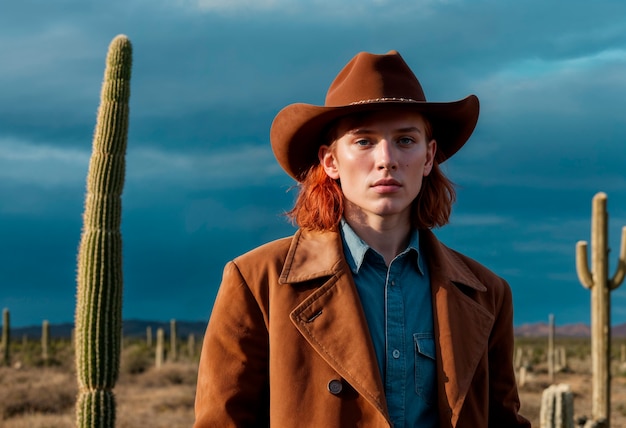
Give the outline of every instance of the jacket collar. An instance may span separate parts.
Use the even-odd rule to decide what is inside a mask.
[[[336,231],[327,232],[300,230],[296,232],[293,238],[279,279],[279,283],[298,283],[333,275],[340,271],[342,262],[345,262],[340,234]]]
[[[298,283],[336,274],[345,260],[340,234],[337,230],[324,232],[314,231],[298,230],[294,236],[279,279],[279,283]],[[486,288],[455,252],[440,242],[430,230],[420,230],[421,247],[433,272],[438,272],[440,280],[463,285],[479,291],[486,291]]]

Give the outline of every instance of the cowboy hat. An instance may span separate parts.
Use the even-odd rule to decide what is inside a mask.
[[[354,113],[396,106],[413,109],[423,114],[431,123],[433,130],[433,137],[437,142],[439,163],[449,158],[463,146],[473,132],[477,122],[479,110],[478,98],[474,95],[452,102],[427,102],[419,81],[397,51],[391,51],[386,54],[379,55],[363,52],[356,55],[340,72],[330,86],[327,93],[324,107],[302,103],[291,104],[282,109],[275,117],[270,130],[270,140],[274,154],[278,162],[287,173],[298,181],[302,181],[309,168],[319,162],[318,151],[320,145],[329,143],[324,138],[329,129],[329,125],[339,118]]]

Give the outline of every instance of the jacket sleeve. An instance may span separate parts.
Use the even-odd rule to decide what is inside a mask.
[[[208,427],[252,427],[269,426],[268,349],[268,333],[262,311],[234,262],[229,262],[224,269],[223,277],[210,318],[204,339],[199,366],[195,403],[195,428]]]
[[[489,344],[489,372],[490,384],[489,427],[519,427],[530,428],[530,422],[518,414],[520,404],[513,362],[514,339],[513,320],[513,307],[510,286],[504,281],[504,292],[500,297],[500,309],[496,317]]]

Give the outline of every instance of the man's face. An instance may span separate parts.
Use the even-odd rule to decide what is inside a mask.
[[[339,180],[345,199],[345,216],[350,219],[368,222],[376,217],[393,218],[403,221],[409,221],[410,209],[412,203],[421,189],[423,177],[429,174],[432,168],[436,147],[435,140],[427,141],[426,122],[419,113],[405,110],[388,110],[368,114],[357,118],[351,117],[341,119],[336,128],[335,134],[337,138],[331,146],[321,146],[319,153],[320,160],[326,172],[331,178]]]

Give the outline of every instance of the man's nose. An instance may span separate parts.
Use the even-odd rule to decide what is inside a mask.
[[[383,139],[378,142],[376,149],[376,168],[381,169],[395,170],[398,165],[397,153],[395,152],[393,144],[387,139]]]

